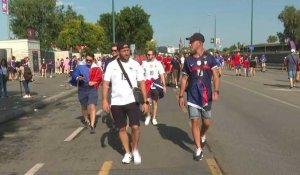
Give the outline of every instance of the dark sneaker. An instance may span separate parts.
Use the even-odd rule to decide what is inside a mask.
[[[95,128],[94,127],[90,127],[90,134],[95,134]]]
[[[90,123],[89,120],[84,120],[84,122],[83,122],[86,128],[89,128],[90,127]]]
[[[198,148],[195,153],[194,158],[195,162],[196,161],[202,160],[203,156],[203,152],[201,148]]]

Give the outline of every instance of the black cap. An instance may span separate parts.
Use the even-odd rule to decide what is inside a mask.
[[[117,49],[120,50],[125,48],[129,48],[129,44],[125,42],[121,42],[117,44]]]
[[[195,41],[199,41],[203,43],[205,42],[205,40],[204,36],[200,33],[194,33],[189,39],[191,44],[192,43]]]

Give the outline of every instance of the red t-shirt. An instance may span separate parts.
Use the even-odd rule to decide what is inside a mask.
[[[163,59],[161,55],[157,55],[156,60],[162,62]]]
[[[246,58],[246,60],[244,60],[243,65],[244,68],[249,68],[249,62]]]
[[[234,61],[235,65],[241,64],[241,60],[239,59],[241,59],[240,55],[237,55],[237,53],[234,57]]]
[[[163,64],[165,68],[165,72],[170,72],[171,70],[171,63],[172,59],[170,57],[167,57],[163,58]]]

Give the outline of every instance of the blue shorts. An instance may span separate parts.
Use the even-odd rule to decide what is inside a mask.
[[[290,78],[295,79],[296,77],[296,70],[288,70],[288,76],[289,80]]]
[[[194,107],[192,106],[188,106],[189,118],[192,119],[197,118],[206,119],[210,119],[211,117],[211,110],[207,111],[202,110]]]
[[[81,89],[78,91],[78,96],[80,103],[82,106],[86,106],[92,104],[93,104],[97,105],[98,101],[98,90],[94,88],[90,87],[85,87],[87,88]]]

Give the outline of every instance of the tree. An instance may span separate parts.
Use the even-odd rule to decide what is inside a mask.
[[[151,41],[147,41],[145,45],[145,50],[147,50],[151,49],[156,50],[157,43],[155,42],[157,41],[152,40]]]
[[[267,40],[268,43],[274,43],[278,41],[278,40],[277,36],[273,35],[270,35]]]
[[[40,40],[42,50],[43,49],[48,48],[52,46],[56,39],[60,30],[61,30],[62,22],[58,14],[62,7],[56,6],[56,0],[11,0],[9,5],[11,21],[10,22],[12,31],[17,38],[27,38],[27,30],[30,29],[34,30],[36,35],[35,39]]]
[[[63,49],[67,49],[71,47],[75,49],[77,49],[76,45],[77,46],[82,46],[88,48],[88,50],[93,52],[102,51],[102,53],[104,49],[103,49],[106,43],[104,30],[101,26],[92,24],[93,23],[87,23],[82,20],[71,20],[63,26],[63,30],[60,33],[58,39],[58,46]],[[76,50],[79,51],[81,50]]]
[[[300,10],[298,10],[293,6],[286,6],[282,12],[278,15],[278,19],[284,24],[284,31],[283,33],[285,37],[291,40],[296,41],[296,43],[300,44],[300,33],[296,31],[300,31]]]
[[[126,7],[120,11],[121,12],[115,14],[116,34],[116,41],[125,41],[129,43],[136,44],[136,48],[139,50],[143,51],[145,49],[146,45],[146,41],[150,41],[152,39],[153,35],[153,30],[151,25],[149,21],[150,15],[147,14],[141,7],[136,5],[130,8],[131,7]],[[112,41],[112,14],[106,13],[105,14],[101,14],[99,19],[97,22],[97,24],[102,26],[103,27],[106,34],[106,38],[107,38]]]

